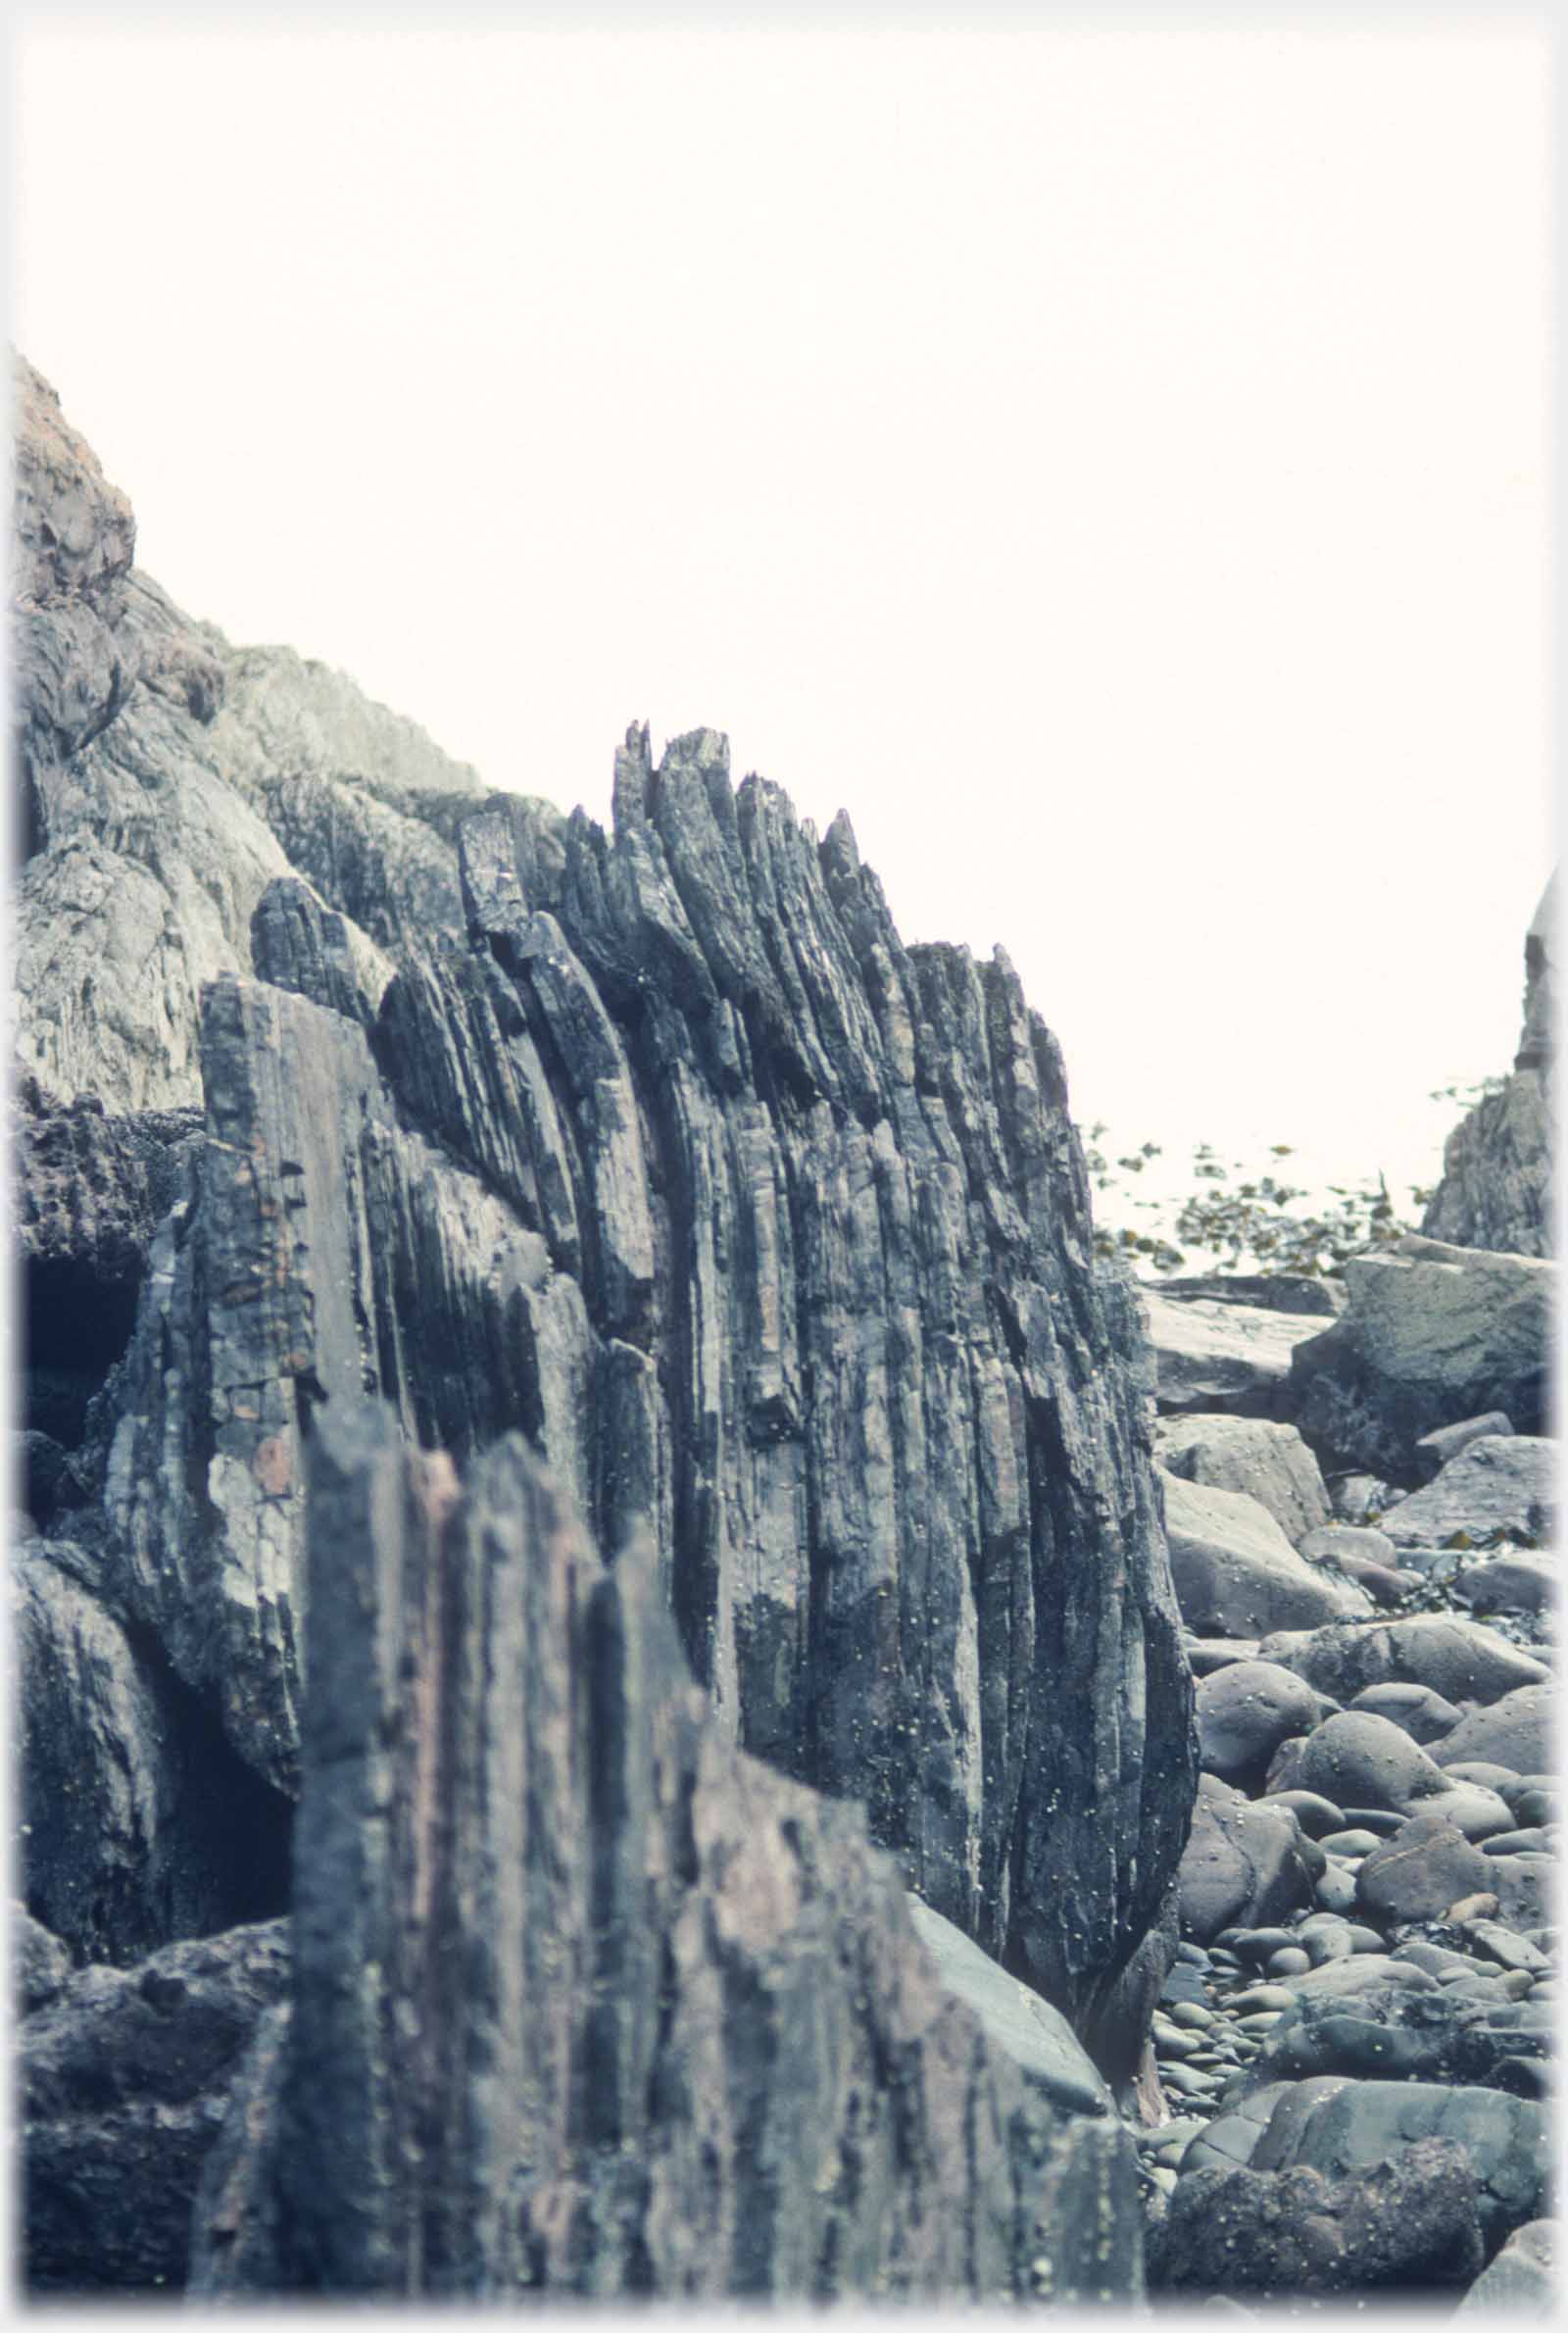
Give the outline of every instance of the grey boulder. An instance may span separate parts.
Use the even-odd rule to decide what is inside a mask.
[[[85,1967],[17,2029],[15,2043],[21,2133],[24,2267],[28,2292],[41,2295],[103,2294],[172,2298],[185,2283],[192,2207],[202,2166],[262,2012],[282,1996],[288,1974],[287,1923],[279,1921],[170,1946],[128,1970]]]
[[[1247,1494],[1269,1512],[1294,1547],[1329,1519],[1332,1510],[1316,1461],[1294,1426],[1259,1418],[1196,1414],[1161,1418],[1154,1429],[1155,1458],[1167,1471],[1193,1483]]]
[[[1277,1632],[1260,1640],[1259,1655],[1289,1667],[1337,1700],[1347,1704],[1371,1686],[1392,1683],[1422,1685],[1449,1702],[1494,1703],[1517,1690],[1541,1684],[1547,1674],[1542,1663],[1482,1622],[1441,1614],[1422,1614],[1362,1627],[1328,1625],[1309,1632]]]
[[[1303,2162],[1336,2179],[1382,2162],[1402,2147],[1427,2138],[1451,2138],[1464,2152],[1476,2173],[1482,2241],[1491,2255],[1510,2232],[1540,2214],[1551,2160],[1550,2123],[1541,2105],[1480,2086],[1446,2086],[1412,2082],[1349,2081],[1322,2076],[1293,2086],[1278,2103],[1250,2159],[1254,2169],[1284,2169]]]
[[[1295,1347],[1291,1381],[1298,1422],[1310,1441],[1346,1462],[1404,1482],[1415,1475],[1415,1443],[1434,1429],[1495,1408],[1508,1416],[1518,1434],[1542,1434],[1547,1414],[1547,1356],[1555,1299],[1554,1266],[1543,1261],[1454,1246],[1409,1234],[1387,1248],[1348,1261],[1345,1267],[1350,1305],[1327,1332]]]
[[[1319,1321],[1310,1315],[1263,1310],[1248,1304],[1171,1300],[1147,1285],[1139,1288],[1157,1369],[1157,1400],[1162,1413],[1226,1413],[1242,1416],[1275,1417],[1285,1414],[1293,1352],[1319,1334]]]
[[[1312,1876],[1305,1839],[1293,1813],[1262,1801],[1251,1802],[1215,1776],[1202,1774],[1200,1783],[1191,1835],[1178,1870],[1182,1935],[1206,1946],[1228,1927],[1268,1925],[1312,1899]]]
[[[1479,1762],[1496,1765],[1522,1776],[1550,1772],[1554,1762],[1555,1745],[1552,1737],[1553,1692],[1544,1682],[1525,1685],[1467,1714],[1434,1753],[1438,1763],[1444,1766]]]
[[[1533,1545],[1549,1540],[1555,1526],[1558,1445],[1552,1440],[1524,1434],[1491,1435],[1475,1439],[1445,1464],[1434,1480],[1383,1514],[1380,1528],[1397,1547],[1446,1546],[1459,1540],[1476,1545],[1495,1534]]]
[[[1511,2321],[1533,2317],[1555,2322],[1561,2313],[1562,2292],[1558,2266],[1560,2244],[1558,2220],[1544,2218],[1530,2221],[1515,2231],[1468,2290],[1455,2314],[1506,2313]]]
[[[1246,1494],[1190,1483],[1157,1467],[1164,1494],[1166,1533],[1178,1607],[1187,1625],[1198,1633],[1257,1639],[1283,1629],[1302,1629],[1371,1609],[1357,1589],[1335,1585],[1298,1556],[1271,1514]]]
[[[1241,1661],[1216,1669],[1199,1682],[1196,1701],[1202,1770],[1231,1782],[1261,1776],[1278,1745],[1289,1736],[1308,1733],[1324,1713],[1324,1699],[1300,1677],[1278,1664],[1260,1661]]]

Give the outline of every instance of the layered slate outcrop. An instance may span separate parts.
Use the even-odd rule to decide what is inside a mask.
[[[1055,1049],[1004,961],[978,968],[961,950],[904,951],[843,820],[819,849],[760,780],[733,791],[713,733],[677,741],[656,773],[640,730],[621,753],[614,835],[575,818],[560,869],[529,864],[525,813],[486,810],[459,831],[468,931],[404,962],[368,1032],[327,1002],[228,976],[209,988],[200,1037],[209,1135],[195,1199],[166,1224],[118,1401],[106,1495],[142,1610],[190,1680],[220,1695],[233,1738],[272,1779],[290,1785],[297,1720],[302,1437],[318,1404],[388,1398],[412,1439],[468,1455],[512,1425],[532,1434],[608,1548],[648,1524],[692,1665],[736,1738],[786,1771],[861,1802],[931,1905],[1086,2017],[1152,1916],[1191,1805],[1188,1689],[1151,1474],[1131,1307],[1089,1266],[1087,1199]]]
[[[655,761],[642,726],[617,753],[611,825],[493,791],[341,676],[281,650],[241,650],[184,616],[133,564],[133,521],[36,376],[24,375],[24,538],[21,741],[28,807],[16,949],[25,1226],[39,1327],[65,1339],[59,1397],[27,1446],[38,1646],[87,1647],[106,1683],[78,1731],[106,1793],[122,1741],[152,1780],[126,1823],[179,1874],[105,1898],[90,1824],[61,1830],[43,1907],[74,1953],[123,1957],[277,1910],[318,1613],[307,1579],[313,1444],[385,1404],[407,1452],[446,1450],[463,1469],[520,1433],[615,1569],[628,1548],[697,1684],[732,1827],[767,1787],[827,1793],[826,1839],[856,1807],[904,1886],[1066,2014],[1111,2079],[1127,2080],[1173,1939],[1159,1922],[1191,1818],[1198,1749],[1149,1436],[1153,1373],[1131,1288],[1093,1263],[1088,1188],[1057,1050],[1004,956],[904,946],[843,817],[821,838],[759,776],[733,784],[722,735],[695,730]],[[169,1813],[198,1736],[266,1834],[262,1889]],[[77,1650],[32,1692],[51,1774],[71,1771]],[[789,2113],[784,2029],[735,2058],[767,2116]],[[933,2190],[960,2183],[969,2243],[990,2209],[944,2139],[930,2141]],[[823,1852],[820,1904],[855,1901],[864,1845]],[[919,2289],[937,2292],[953,2260],[908,2238]],[[526,1716],[497,1689],[482,1720],[497,1736]],[[799,2260],[760,2284],[810,2287]]]
[[[475,1464],[464,1496],[444,1454],[414,1455],[386,1413],[325,1415],[312,1452],[312,1677],[305,1710],[288,2034],[263,2032],[195,2210],[195,2290],[201,2298],[255,2291],[485,2299],[536,2296],[1126,2298],[1137,2289],[1141,2237],[1128,2136],[1089,2094],[1090,2116],[1062,2108],[937,1979],[891,1860],[870,1846],[859,1810],[823,1801],[735,1750],[689,1677],[646,1539],[606,1569],[516,1435]]]

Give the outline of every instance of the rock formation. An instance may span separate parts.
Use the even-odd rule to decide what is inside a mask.
[[[311,1449],[311,1679],[304,1714],[288,2037],[260,2042],[272,2083],[245,2078],[197,2210],[197,2292],[205,2298],[255,2288],[389,2296],[991,2297],[1106,2298],[1135,2291],[1140,2235],[1128,2138],[1080,2073],[1067,2094],[1092,2119],[1058,2106],[1059,2073],[1027,2071],[942,1984],[910,1922],[895,1864],[870,1846],[859,1810],[821,1799],[736,1751],[689,1676],[646,1538],[604,1568],[515,1435],[475,1463],[464,1498],[444,1456],[413,1454],[387,1412],[327,1408]]]
[[[713,1821],[754,1801],[757,1767],[858,1808],[921,1901],[1069,2019],[1116,2084],[1128,2083],[1174,1935],[1162,1924],[1192,1811],[1197,1740],[1150,1446],[1152,1369],[1130,1288],[1094,1263],[1086,1178],[1056,1048],[1004,958],[904,946],[843,817],[820,841],[772,784],[730,781],[725,740],[702,729],[653,759],[643,727],[617,753],[612,830],[480,781],[343,679],[283,650],[235,650],[134,570],[130,514],[27,369],[22,371],[19,755],[28,807],[16,947],[29,1389],[27,1588],[32,1599],[31,1766],[50,1811],[28,1896],[76,1955],[120,1960],[280,1908],[255,1874],[287,1868],[315,1613],[306,1591],[312,1444],[373,1402],[389,1405],[407,1449],[446,1450],[463,1470],[520,1431],[608,1558],[634,1545],[704,1698],[707,1741],[729,1744]],[[913,2290],[1022,2288],[1022,2237],[980,2234],[996,2182],[933,2124],[927,2168],[947,2217],[906,2244]],[[254,1869],[240,1875],[173,1786],[195,1741],[243,1793]],[[762,2119],[793,2112],[764,2027],[711,2042],[724,2081],[756,2085]],[[757,2277],[729,2255],[730,2289],[859,2289],[854,2262],[808,2268],[787,2228]],[[76,1750],[112,1823],[72,1822],[51,1800]],[[874,2069],[903,2010],[890,2005],[832,2044]],[[286,2053],[280,2019],[264,2018],[245,2084],[256,2105]],[[823,1850],[822,1918],[871,1853]],[[670,2161],[662,2211],[694,2210],[698,2163]],[[890,2224],[915,2209],[916,2168],[884,2186]],[[514,2230],[472,2276],[515,2281]],[[1004,2113],[972,2067],[951,2095]],[[297,1971],[296,2018],[320,1998]]]
[[[1421,1228],[1427,1235],[1449,1244],[1543,1257],[1554,1252],[1552,1145],[1555,1017],[1555,875],[1541,900],[1526,940],[1526,990],[1523,1028],[1512,1070],[1497,1091],[1485,1095],[1446,1139],[1443,1176],[1428,1205]]]

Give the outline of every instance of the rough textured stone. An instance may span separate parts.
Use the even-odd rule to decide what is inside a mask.
[[[1384,1513],[1380,1528],[1397,1547],[1444,1546],[1460,1534],[1473,1545],[1495,1533],[1535,1545],[1548,1540],[1555,1526],[1558,1445],[1552,1440],[1520,1434],[1477,1438],[1446,1463],[1433,1481]]]
[[[1550,1610],[1556,1602],[1559,1582],[1555,1562],[1526,1555],[1505,1553],[1458,1571],[1452,1582],[1451,1593],[1478,1613],[1540,1613]]]
[[[1540,1684],[1546,1674],[1542,1663],[1482,1622],[1430,1613],[1359,1627],[1333,1624],[1308,1632],[1285,1631],[1260,1639],[1260,1656],[1296,1671],[1321,1691],[1346,1704],[1373,1685],[1403,1683],[1425,1686],[1451,1702],[1494,1703],[1513,1692]]]
[[[214,1722],[146,1645],[138,1647],[116,1618],[55,1560],[60,1551],[36,1541],[13,1556],[13,1640],[16,1662],[21,1834],[18,1876],[33,1914],[84,1959],[128,1962],[176,1936],[230,1926],[282,1909],[287,1889],[287,1808],[229,1752]]]
[[[1474,2171],[1463,2149],[1450,2139],[1426,2138],[1334,2180],[1310,2164],[1270,2171],[1249,2165],[1193,2169],[1179,2179],[1152,2262],[1152,2281],[1172,2292],[1253,2293],[1264,2299],[1316,2294],[1423,2293],[1471,2284],[1484,2259]]]
[[[1501,1411],[1493,1411],[1475,1418],[1460,1420],[1421,1437],[1414,1446],[1414,1455],[1424,1482],[1433,1479],[1445,1465],[1472,1442],[1485,1436],[1509,1435],[1513,1430],[1510,1420]]]
[[[371,975],[368,989],[364,980],[364,956],[357,953],[350,936],[352,927],[342,916],[323,907],[309,886],[293,877],[278,877],[264,891],[253,915],[250,933],[252,962],[257,976],[368,1025],[371,1023],[385,984]]]
[[[843,827],[813,852],[771,787],[731,794],[719,760],[695,769],[680,740],[656,790],[662,818],[686,803],[697,836],[661,888],[653,829],[622,803],[625,848],[574,826],[563,897],[616,1012],[552,914],[519,907],[487,819],[467,863],[477,949],[437,951],[392,981],[372,1036],[299,995],[224,977],[209,989],[201,1035],[209,1128],[193,1201],[163,1226],[118,1395],[105,1499],[124,1550],[125,1593],[194,1686],[218,1694],[236,1744],[286,1788],[296,1726],[301,1418],[320,1403],[386,1394],[414,1438],[466,1455],[514,1424],[535,1435],[606,1547],[650,1526],[697,1674],[747,1746],[822,1786],[858,1797],[932,1907],[1021,1966],[1070,2014],[1090,2013],[1152,1920],[1184,1836],[1196,1749],[1140,1403],[1136,1316],[1118,1282],[1087,1275],[1087,1204],[1053,1048],[1003,964],[978,970],[959,950],[904,953]],[[754,1055],[704,892],[716,868],[766,905],[787,873],[794,925],[821,929],[810,1018],[780,1005],[767,1044],[829,1032],[791,1067]],[[693,930],[713,929],[712,1002],[695,1019],[699,964],[670,943],[631,975],[654,901],[670,921],[689,893]],[[736,932],[765,966],[790,945],[771,904]],[[848,1079],[870,1125],[804,1085],[815,1063],[842,1101]]]
[[[1446,1139],[1443,1176],[1429,1203],[1421,1229],[1430,1236],[1460,1245],[1543,1257],[1552,1253],[1552,1090],[1554,1060],[1555,920],[1555,873],[1542,898],[1525,943],[1526,984],[1524,1022],[1512,1072],[1498,1092],[1485,1096]]]
[[[1187,1482],[1160,1469],[1171,1572],[1183,1620],[1196,1631],[1257,1639],[1283,1629],[1305,1628],[1372,1609],[1358,1589],[1334,1583],[1298,1558],[1272,1515],[1248,1495]]]
[[[285,1923],[240,1928],[210,1940],[173,1944],[129,1970],[86,1967],[16,2030],[18,2105],[25,2125],[21,2205],[24,2279],[32,2294],[121,2294],[172,2298],[185,2280],[192,2208],[201,2169],[261,2013],[284,1989],[288,1965]]]
[[[1294,1547],[1330,1519],[1332,1509],[1316,1462],[1293,1426],[1262,1419],[1194,1415],[1161,1418],[1155,1430],[1155,1459],[1169,1472],[1194,1483],[1247,1494],[1270,1514]]]
[[[515,1436],[477,1463],[465,1500],[444,1457],[410,1455],[383,1412],[321,1420],[312,1448],[312,1666],[298,1832],[292,2021],[275,2084],[252,2061],[248,2134],[225,2133],[222,2168],[202,2199],[228,2196],[250,2281],[225,2281],[211,2227],[196,2232],[205,2292],[257,2289],[268,2180],[276,2199],[277,2288],[369,2295],[669,2297],[997,2296],[1038,2292],[1043,2258],[1056,2299],[1134,2290],[1140,2237],[1132,2144],[1109,2117],[1065,2116],[939,1980],[892,1862],[869,1844],[861,1816],[769,1771],[725,1741],[691,1684],[645,1543],[605,1571]]]
[[[1374,2081],[1356,2082],[1325,2077],[1292,2085],[1277,2105],[1250,2160],[1254,2170],[1281,2170],[1304,2163],[1335,2179],[1377,2164],[1403,2145],[1427,2138],[1449,2138],[1462,2148],[1476,2173],[1482,2241],[1491,2255],[1514,2228],[1539,2215],[1550,2162],[1550,2128],[1541,2105],[1482,2087]]]
[[[1546,1262],[1447,1245],[1412,1233],[1387,1248],[1346,1263],[1349,1307],[1330,1330],[1294,1348],[1290,1372],[1297,1421],[1307,1438],[1341,1460],[1408,1483],[1418,1475],[1415,1443],[1434,1429],[1495,1408],[1507,1415],[1518,1434],[1543,1434],[1548,1412],[1546,1360],[1555,1296],[1554,1267]]]
[[[13,1901],[10,1912],[15,2003],[24,2015],[40,2007],[58,1994],[72,1974],[72,1960],[68,1947],[37,1920],[31,1917],[21,1904]]]

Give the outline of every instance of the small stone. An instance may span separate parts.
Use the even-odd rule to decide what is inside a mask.
[[[1183,2001],[1173,2004],[1167,2012],[1173,2025],[1197,2031],[1205,2031],[1214,2023],[1214,2012],[1209,2009],[1194,2002]]]
[[[1305,1974],[1313,1964],[1308,1954],[1297,1947],[1291,1946],[1280,1950],[1271,1955],[1267,1962],[1269,1975],[1278,1976]]]
[[[1478,1892],[1460,1899],[1443,1914],[1446,1923],[1460,1924],[1492,1917],[1498,1911],[1498,1902],[1495,1896],[1483,1892]]]

